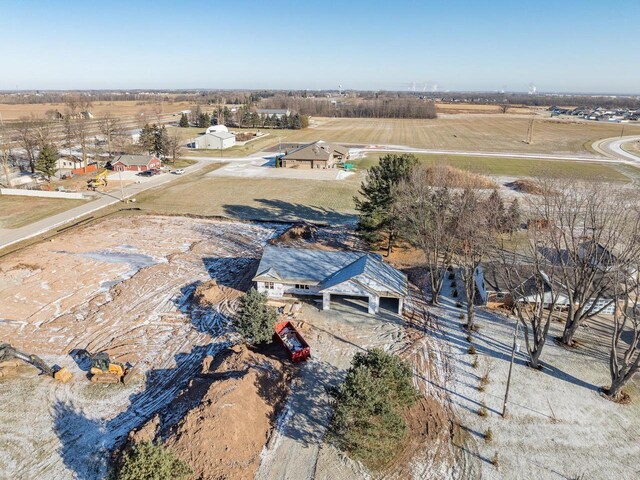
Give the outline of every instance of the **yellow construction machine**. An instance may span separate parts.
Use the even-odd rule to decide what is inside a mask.
[[[95,191],[98,187],[102,186],[106,187],[108,183],[107,178],[109,171],[105,169],[101,172],[94,178],[87,181],[87,188],[90,190]]]
[[[113,384],[122,382],[126,385],[130,380],[133,369],[121,363],[112,361],[106,352],[101,352],[90,356],[92,363],[90,368],[91,382],[98,383]]]
[[[73,377],[66,367],[59,368],[57,367],[51,367],[44,362],[41,358],[35,355],[22,352],[17,350],[7,343],[2,343],[0,346],[0,364],[11,365],[15,365],[12,361],[17,360],[25,362],[34,366],[46,375],[51,377],[58,381],[66,383]],[[0,368],[0,373],[3,371]]]

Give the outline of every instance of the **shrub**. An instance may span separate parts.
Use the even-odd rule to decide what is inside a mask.
[[[496,451],[493,456],[491,460],[492,465],[497,468],[498,468],[499,464],[498,452]]]
[[[114,472],[113,479],[118,480],[185,480],[190,477],[193,473],[189,465],[176,457],[172,451],[161,445],[148,441],[137,443],[130,452],[124,454],[121,464],[118,469]]]
[[[474,345],[470,345],[468,348],[467,353],[473,355],[475,355],[477,353],[476,349]]]
[[[455,299],[456,298],[458,297],[458,293],[457,289],[454,289],[452,293],[452,295]]]
[[[477,356],[475,356],[473,361],[472,366],[475,370],[476,367],[477,369],[479,365],[479,361]]]
[[[455,278],[455,273],[451,272],[448,277],[450,280],[454,280]],[[452,284],[455,284],[455,282],[452,282]]]
[[[484,433],[484,436],[485,442],[490,443],[493,439],[493,434],[491,428],[487,428]]]
[[[484,402],[481,402],[481,405],[477,413],[481,417],[485,417],[489,414],[488,413],[486,406]]]
[[[462,320],[466,319],[465,318],[465,314],[461,313],[459,315],[459,319]]]
[[[233,320],[234,327],[240,333],[247,343],[252,344],[265,343],[271,340],[274,332],[273,328],[277,320],[277,313],[276,309],[267,305],[267,296],[256,291],[253,287],[240,301],[239,311]]]
[[[378,348],[368,352],[356,354],[342,384],[331,392],[333,398],[334,412],[329,431],[329,438],[341,449],[355,459],[359,460],[373,468],[379,468],[387,464],[395,455],[402,444],[406,431],[406,425],[401,413],[402,409],[411,405],[418,399],[418,393],[412,384],[412,370],[399,357],[386,353]]]
[[[485,372],[483,376],[480,379],[480,384],[481,386],[485,386],[489,384],[490,382],[489,376],[489,372]]]
[[[458,308],[462,308],[463,306],[461,302],[456,302],[456,307]]]

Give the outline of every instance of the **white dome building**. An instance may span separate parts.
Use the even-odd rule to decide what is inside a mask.
[[[207,128],[206,133],[208,134],[216,132],[228,132],[228,128],[224,125],[215,125]]]

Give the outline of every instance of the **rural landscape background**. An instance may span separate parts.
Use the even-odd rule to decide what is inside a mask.
[[[99,7],[72,2],[60,10],[37,2],[0,3],[9,39],[0,51],[7,68],[0,87],[0,479],[472,479],[634,479],[639,477],[640,385],[640,94],[637,90],[638,66],[618,44],[632,45],[638,33],[639,5],[589,5],[575,2],[476,2],[401,2],[397,5],[326,2],[216,5],[120,2]],[[44,34],[50,24],[58,24],[57,35]],[[80,25],[92,31],[83,41]]]

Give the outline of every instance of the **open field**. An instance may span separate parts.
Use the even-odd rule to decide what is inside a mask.
[[[436,102],[436,105],[438,114],[445,114],[468,113],[476,114],[480,113],[493,114],[502,114],[500,105],[496,104],[490,104],[484,105],[480,104],[454,103]],[[523,105],[509,105],[507,112],[508,115],[513,114],[529,114],[533,111],[541,109],[538,107],[530,107]]]
[[[0,195],[0,228],[7,229],[20,227],[83,204],[84,200],[72,200],[16,196]]]
[[[190,109],[193,104],[188,102],[158,103],[153,103],[134,101],[100,101],[92,103],[91,111],[95,117],[109,113],[116,116],[125,116],[136,115],[142,112],[148,112],[171,113],[186,109]],[[22,117],[34,116],[37,117],[44,117],[46,112],[50,110],[58,110],[63,112],[68,108],[66,104],[62,103],[22,104],[0,104],[0,115],[4,121],[17,120]]]
[[[626,151],[635,155],[638,155],[640,158],[640,142],[636,141],[637,142],[630,142],[622,144],[622,148]]]
[[[620,125],[581,121],[560,120],[536,117],[532,144],[524,144],[529,123],[531,117],[524,115],[443,115],[436,119],[424,120],[318,118],[312,119],[318,126],[301,130],[285,131],[282,141],[311,141],[321,139],[329,141],[373,145],[381,144],[404,145],[415,147],[469,151],[540,153],[591,153],[590,144],[597,139],[620,135]],[[640,125],[625,125],[625,132],[630,135],[640,133]]]
[[[418,159],[425,164],[443,163],[475,173],[492,176],[517,176],[528,177],[540,175],[559,177],[569,177],[587,181],[618,182],[629,182],[631,179],[612,166],[605,163],[525,159],[521,158],[481,157],[442,155],[431,155],[417,154]],[[356,159],[352,162],[360,169],[365,169],[377,163],[380,155],[370,155],[362,159]]]
[[[284,179],[251,179],[202,176],[191,181],[178,182],[165,188],[147,192],[137,196],[137,205],[141,208],[156,213],[171,214],[185,214],[211,216],[227,216],[233,218],[271,220],[304,220],[337,224],[350,223],[355,220],[355,212],[352,198],[359,185],[358,175],[344,181],[296,180]]]

